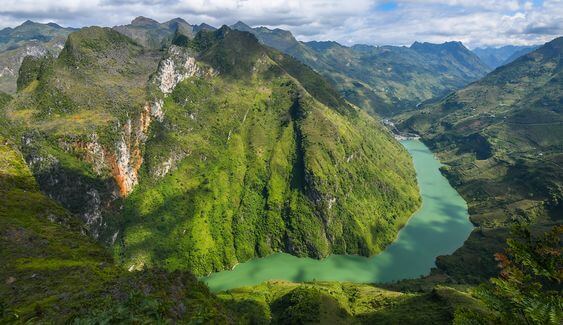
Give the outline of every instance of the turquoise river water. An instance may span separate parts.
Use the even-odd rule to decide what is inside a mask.
[[[268,280],[284,280],[297,282],[318,280],[319,281],[344,281],[368,283],[381,282],[390,282],[408,278],[414,278],[428,274],[431,268],[435,266],[435,258],[440,255],[449,254],[462,245],[470,233],[473,227],[469,221],[466,202],[439,172],[440,163],[423,143],[417,140],[409,140],[401,142],[413,158],[417,179],[422,197],[422,206],[410,219],[406,226],[401,229],[396,240],[379,254],[368,258],[359,256],[343,255],[331,255],[321,260],[297,257],[283,253],[274,254],[267,257],[255,259],[237,265],[233,270],[214,273],[203,279],[213,292],[249,285],[255,285]]]

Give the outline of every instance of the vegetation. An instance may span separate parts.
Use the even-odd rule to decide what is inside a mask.
[[[372,255],[391,242],[419,203],[412,165],[405,150],[377,123],[342,100],[317,74],[286,56],[261,46],[252,35],[224,28],[214,32],[200,32],[185,51],[198,51],[196,55],[203,64],[211,65],[220,75],[206,78],[194,77],[182,81],[164,101],[164,120],[154,124],[145,147],[144,162],[139,187],[126,199],[123,211],[111,219],[120,223],[112,229],[122,229],[122,240],[116,248],[116,255],[126,267],[138,268],[159,266],[171,270],[187,268],[200,275],[234,266],[239,262],[280,251],[302,256],[323,257],[331,253]]]
[[[94,236],[98,236],[104,223],[101,217],[102,209],[112,210],[117,199],[115,193],[119,183],[114,177],[116,167],[110,163],[115,154],[116,143],[123,137],[124,130],[130,121],[138,119],[146,99],[146,81],[158,65],[159,53],[147,50],[126,37],[110,29],[93,27],[82,29],[70,35],[59,57],[29,58],[24,59],[18,81],[19,92],[3,111],[4,117],[12,127],[11,139],[24,139],[21,149],[43,191],[84,220]]]
[[[441,96],[452,90],[457,89],[483,76],[490,69],[480,61],[478,57],[458,42],[448,42],[443,44],[415,43],[409,47],[355,45],[351,47],[343,46],[335,42],[298,42],[290,32],[279,29],[271,30],[264,27],[252,28],[241,22],[231,26],[235,29],[252,33],[264,44],[290,55],[314,69],[332,82],[346,99],[368,112],[380,115],[393,115],[404,110],[412,109],[421,102]]]
[[[258,286],[235,289],[217,294],[228,309],[239,315],[244,322],[258,324],[303,324],[308,323],[331,324],[372,324],[376,323],[405,324],[418,324],[422,323],[435,324],[451,324],[458,315],[471,313],[475,318],[488,319],[490,314],[483,304],[467,293],[450,287],[439,286],[427,293],[404,293],[382,289],[372,285],[330,282],[316,282],[300,284],[276,281],[271,281]]]
[[[510,228],[516,222],[525,221],[530,223],[533,231],[545,231],[555,224],[561,223],[563,190],[562,147],[563,132],[562,99],[560,90],[561,78],[561,66],[560,61],[563,38],[558,38],[505,66],[499,68],[481,80],[446,97],[437,103],[424,106],[414,114],[407,114],[402,117],[402,127],[419,133],[445,164],[444,173],[468,203],[471,221],[478,226],[461,249],[452,255],[438,258],[437,266],[460,281],[479,282],[497,274],[493,254],[502,250]]]
[[[563,300],[562,296],[563,262],[560,239],[563,232],[563,226],[559,225],[553,227],[551,231],[544,234],[538,238],[534,238],[528,229],[521,226],[514,227],[513,238],[508,240],[507,255],[500,253],[495,256],[501,268],[500,276],[492,279],[489,285],[481,285],[477,292],[477,296],[496,312],[499,321],[507,323],[546,324],[560,324],[563,320]]]

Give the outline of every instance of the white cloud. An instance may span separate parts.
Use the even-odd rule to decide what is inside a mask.
[[[0,9],[0,27],[14,26],[28,19],[44,22],[53,21],[62,25],[79,27],[93,24],[107,26],[127,23],[135,17],[141,15],[162,21],[180,16],[191,23],[207,23],[218,26],[241,20],[251,25],[260,25],[289,29],[301,40],[334,40],[347,44],[357,43],[406,45],[416,40],[422,41],[441,42],[449,40],[460,40],[470,46],[516,44],[535,44],[547,41],[563,33],[563,0],[544,0],[541,6],[526,0],[310,0],[133,0],[34,0],[3,0]],[[383,10],[376,9],[381,5],[389,2],[398,4],[394,8]]]

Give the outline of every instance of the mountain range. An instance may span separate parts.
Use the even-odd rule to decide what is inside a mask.
[[[26,57],[20,69],[17,95],[4,109],[5,118],[13,125],[11,137],[24,139],[21,149],[41,189],[71,212],[81,217],[93,236],[115,245],[119,252],[116,256],[130,269],[158,265],[170,269],[189,269],[198,275],[224,269],[251,258],[283,250],[301,256],[323,257],[331,253],[373,255],[390,243],[419,203],[413,167],[406,152],[378,122],[347,103],[327,82],[306,66],[279,52],[261,45],[252,34],[232,30],[226,26],[216,31],[201,31],[186,44],[178,37],[164,52],[145,47],[112,29],[95,27],[82,29],[69,35],[64,48],[57,59]]]
[[[410,47],[356,45],[348,47],[335,42],[299,42],[287,31],[237,23],[232,26],[191,25],[179,17],[163,23],[140,16],[125,26],[72,29],[30,22],[0,31],[0,56],[11,60],[3,71],[17,69],[19,73],[0,76],[6,91],[0,94],[0,248],[0,322],[15,323],[269,323],[475,323],[517,323],[527,316],[503,314],[504,305],[486,303],[479,284],[499,274],[498,266],[517,265],[516,275],[505,271],[493,281],[501,290],[509,277],[523,275],[518,285],[527,286],[529,268],[542,273],[531,289],[544,291],[538,296],[523,296],[520,287],[508,287],[523,315],[534,313],[537,323],[560,323],[560,282],[553,288],[547,285],[560,264],[529,255],[558,256],[557,241],[534,241],[532,235],[561,225],[563,212],[563,125],[561,87],[561,37],[493,70],[459,42],[436,44],[415,42]],[[377,117],[388,114],[400,130],[418,134],[444,164],[441,171],[467,202],[475,231],[454,254],[437,257],[436,266],[428,276],[382,285],[330,282],[292,283],[276,281],[214,294],[196,277],[235,267],[238,263],[280,252],[322,259],[330,254],[373,256],[387,247],[422,203],[411,157]],[[525,223],[531,227],[525,242],[509,240],[509,244],[541,246],[521,260],[503,255],[511,227]],[[25,55],[29,45],[44,49]]]
[[[441,44],[420,43],[416,42],[409,47],[356,45],[351,47],[347,47],[335,42],[298,42],[290,32],[279,29],[270,30],[264,27],[252,28],[240,21],[231,27],[235,29],[251,32],[263,43],[290,55],[308,65],[333,82],[347,100],[371,113],[382,115],[392,115],[403,110],[412,109],[422,102],[441,95],[463,86],[484,76],[489,70],[474,54],[458,42],[449,42]]]
[[[521,46],[508,45],[500,47],[482,47],[474,49],[473,51],[481,60],[485,64],[492,69],[495,69],[500,66],[505,65],[513,61],[519,57],[524,55],[536,49],[539,46]]]
[[[477,48],[472,52],[456,41],[442,44],[414,43],[409,47],[357,45],[349,47],[333,42],[300,42],[288,31],[263,27],[251,27],[239,21],[231,28],[252,33],[264,44],[294,57],[313,68],[331,81],[346,99],[369,112],[381,115],[392,115],[403,110],[412,109],[420,103],[446,94],[482,77],[487,72],[533,50],[535,46],[506,46],[498,48]],[[56,56],[61,49],[68,34],[77,29],[65,28],[53,23],[43,24],[28,21],[15,28],[6,28],[0,32],[0,90],[9,93],[15,92],[15,83],[19,66],[25,55],[42,56],[49,54]],[[134,19],[130,24],[112,27],[117,31],[131,38],[141,45],[154,49],[160,49],[170,42],[176,33],[184,34],[191,38],[200,30],[217,30],[208,24],[192,25],[179,17],[163,23],[141,16]]]

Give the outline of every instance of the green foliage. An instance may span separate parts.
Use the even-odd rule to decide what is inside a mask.
[[[404,293],[382,289],[373,285],[330,282],[316,282],[300,284],[278,281],[272,281],[256,286],[236,289],[218,293],[219,297],[227,308],[249,323],[296,324],[308,324],[312,323],[327,324],[372,324],[376,323],[397,324],[451,324],[454,318],[461,320],[463,316],[471,315],[477,319],[486,320],[491,316],[481,303],[466,293],[452,288],[438,286],[430,293]],[[490,324],[485,321],[480,324]]]
[[[280,323],[284,324],[293,323],[303,324],[308,323],[320,323],[321,292],[313,288],[301,287],[301,286],[294,289],[279,299],[272,303],[271,309],[273,314],[277,316],[274,321],[274,323]]]
[[[498,253],[496,257],[501,269],[500,277],[490,279],[490,284],[481,285],[476,292],[478,297],[484,301],[488,307],[495,311],[501,321],[508,323],[537,324],[560,324],[563,319],[563,301],[562,297],[563,263],[560,240],[563,230],[563,226],[554,226],[551,231],[538,238],[533,236],[528,229],[518,225],[513,231],[512,238],[508,239],[507,255]]]
[[[244,32],[234,31],[224,25],[222,28],[216,31],[205,31],[199,32],[189,46],[199,52],[199,59],[214,67],[221,74],[235,78],[245,78],[251,75],[254,66],[257,60],[265,55],[265,49],[260,45],[252,34]]]
[[[162,266],[168,269],[189,269],[202,276],[256,256],[264,256],[276,251],[287,251],[300,256],[324,257],[331,252],[372,255],[394,240],[396,232],[415,209],[418,203],[414,178],[407,155],[374,121],[364,115],[348,118],[317,102],[306,94],[298,95],[298,88],[284,76],[276,79],[235,82],[229,79],[189,79],[182,82],[164,102],[164,122],[155,126],[146,147],[144,170],[141,184],[126,200],[120,227],[125,228],[120,258],[127,267]],[[162,160],[174,161],[174,168],[161,178]],[[376,149],[386,148],[386,154],[376,154]]]
[[[12,98],[9,94],[1,92],[0,93],[0,109],[1,109],[10,102]]]
[[[30,56],[26,56],[23,61],[20,67],[18,75],[17,86],[17,90],[19,91],[26,87],[33,81],[37,80],[40,74],[41,66],[44,60]]]

